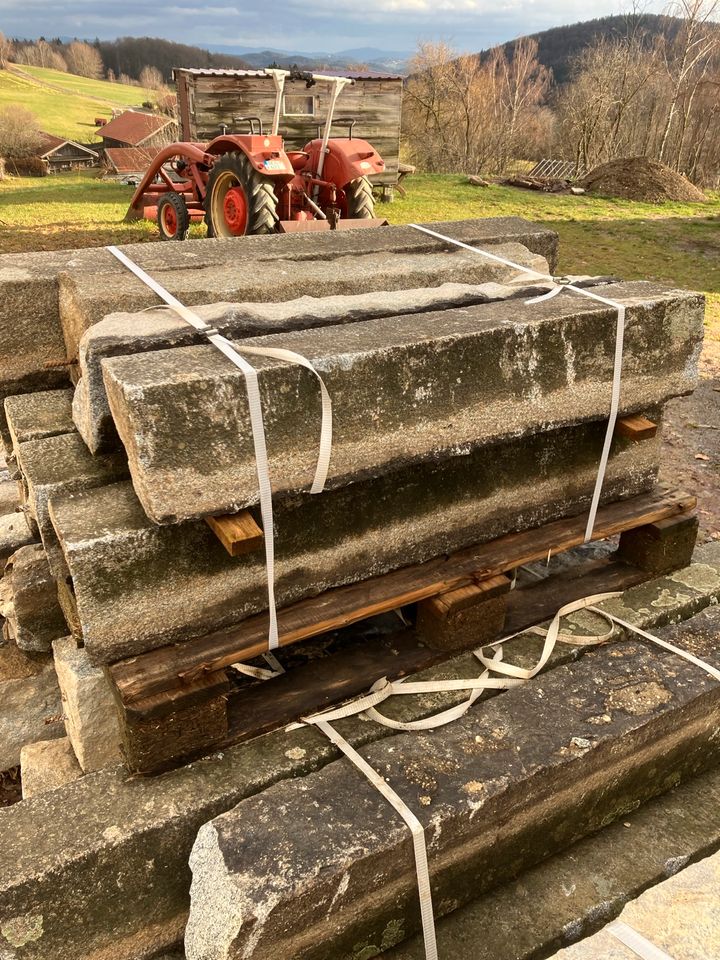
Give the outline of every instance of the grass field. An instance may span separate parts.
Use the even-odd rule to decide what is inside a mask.
[[[612,274],[629,279],[646,278],[706,291],[710,296],[710,315],[720,330],[720,194],[715,194],[709,203],[659,205],[584,196],[545,194],[492,185],[488,188],[470,187],[461,176],[418,175],[407,181],[409,195],[379,209],[393,224],[494,216],[522,216],[555,229],[560,236],[562,272]],[[39,179],[21,178],[0,183],[0,252],[104,245],[113,242],[138,242],[158,239],[155,225],[147,222],[122,223],[133,189],[120,184],[98,180],[94,170]],[[202,236],[205,228],[196,225],[191,235]]]
[[[0,109],[12,105],[20,105],[35,114],[42,129],[55,135],[85,142],[98,139],[93,120],[97,116],[105,116],[109,119],[113,107],[137,106],[153,95],[143,88],[84,78],[54,70],[22,66],[0,71]]]

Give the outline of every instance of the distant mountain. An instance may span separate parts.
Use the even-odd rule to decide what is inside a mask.
[[[293,51],[240,46],[220,45],[212,45],[208,48],[214,53],[229,56],[238,56],[255,68],[263,68],[274,62],[283,67],[297,66],[301,69],[318,71],[323,68],[337,70],[362,67],[372,71],[387,72],[404,75],[407,70],[407,65],[412,54],[407,51],[385,51],[371,47],[358,48],[332,53],[317,51]]]
[[[543,65],[552,69],[555,80],[559,85],[566,82],[569,77],[571,61],[586,47],[601,37],[621,37],[628,34],[628,19],[624,16],[609,16],[550,29],[529,36],[538,41],[538,58]],[[640,26],[650,40],[659,35],[675,36],[682,22],[677,18],[662,15],[644,14],[639,17]],[[514,40],[501,45],[508,55],[511,55],[518,40]],[[477,56],[484,58],[490,55],[490,50],[483,50]]]

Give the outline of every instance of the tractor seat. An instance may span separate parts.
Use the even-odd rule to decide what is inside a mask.
[[[310,156],[306,151],[288,151],[287,155],[294,170],[297,171],[303,170]]]

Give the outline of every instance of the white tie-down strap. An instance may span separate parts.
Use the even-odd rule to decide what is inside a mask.
[[[412,837],[426,960],[438,960],[434,917],[424,828],[413,812],[390,786],[330,724],[325,718],[310,718],[307,722],[311,723],[326,735],[352,762],[356,767],[390,804],[402,818],[410,830]]]
[[[533,627],[493,642],[472,652],[486,669],[476,678],[463,678],[443,680],[414,681],[403,678],[390,682],[385,677],[375,682],[367,694],[344,705],[309,718],[304,718],[306,722],[314,722],[318,718],[331,722],[361,713],[384,726],[401,731],[416,731],[431,730],[461,718],[486,690],[505,690],[522,685],[537,675],[545,666],[558,642],[580,646],[596,645],[607,642],[613,635],[614,629],[611,616],[593,605],[622,595],[615,592],[595,595],[568,603],[558,610],[548,628]],[[392,696],[458,692],[470,690],[470,696],[460,703],[431,716],[415,721],[398,721],[382,715],[376,707]],[[537,662],[532,668],[523,668],[503,660],[504,643],[528,632],[544,637],[543,649]],[[610,627],[603,634],[590,636],[561,633],[560,628],[561,618],[584,609],[589,609],[607,621]],[[493,650],[492,655],[485,654],[487,650]]]
[[[618,413],[621,388],[626,308],[624,304],[597,294],[588,289],[576,286],[571,282],[545,274],[478,247],[448,237],[421,225],[412,223],[409,226],[446,243],[462,248],[485,258],[510,267],[537,279],[552,283],[553,287],[549,292],[538,297],[530,299],[526,303],[537,303],[551,298],[566,290],[609,306],[616,311],[616,327],[613,374],[610,407],[607,426],[595,484],[588,515],[585,533],[585,542],[591,541],[603,486]]]
[[[656,946],[632,927],[621,920],[617,920],[607,926],[606,930],[621,943],[632,951],[642,960],[674,960],[669,954]]]
[[[262,407],[256,369],[241,355],[240,351],[303,366],[315,375],[320,385],[322,409],[319,449],[315,473],[310,492],[316,494],[322,492],[327,477],[332,445],[332,407],[329,395],[321,376],[307,359],[292,351],[276,348],[261,348],[233,344],[181,302],[115,246],[108,246],[107,250],[154,292],[187,323],[200,332],[243,373],[245,379],[257,474],[261,515],[263,524],[268,591],[269,626],[268,646],[271,651],[279,646],[275,592],[275,569],[272,495]]]

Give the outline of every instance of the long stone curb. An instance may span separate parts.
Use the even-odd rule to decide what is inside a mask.
[[[624,908],[618,919],[630,932],[639,934],[653,947],[676,960],[709,960],[720,956],[720,911],[718,907],[718,892],[720,888],[720,854],[714,853],[646,891]],[[554,955],[557,960],[623,960],[636,955],[636,951],[628,948],[613,932],[612,924],[589,938]]]
[[[510,301],[298,331],[238,341],[238,347],[289,349],[310,360],[324,379],[333,403],[333,444],[326,489],[333,489],[431,460],[436,462],[513,438],[518,444],[530,435],[606,417],[615,330],[613,314],[605,305],[566,295],[538,304]],[[258,503],[256,465],[243,374],[211,345],[182,347],[107,359],[102,362],[108,402],[127,454],[134,487],[148,516],[157,523],[173,523],[214,513],[231,513]],[[598,295],[615,297],[627,306],[621,414],[641,412],[694,389],[703,333],[704,301],[699,297],[653,284],[633,282],[596,287]],[[320,395],[316,378],[300,366],[252,356],[258,375],[275,500],[307,490],[317,455],[320,420]]]
[[[600,925],[617,916],[627,901],[639,896],[644,889],[665,880],[694,861],[717,851],[720,846],[720,822],[716,814],[720,803],[720,770],[714,770],[676,788],[526,872],[519,877],[441,919],[437,925],[439,956],[456,960],[534,960],[594,932]],[[418,935],[382,955],[387,960],[425,960],[424,943]],[[606,954],[601,949],[588,953],[588,960],[605,960]]]

